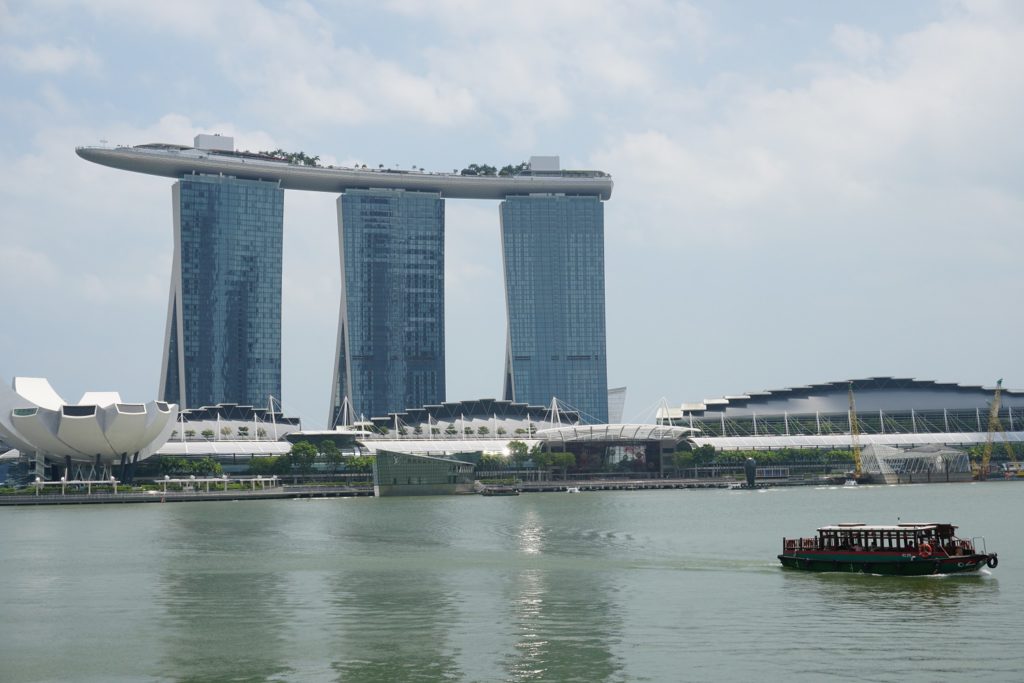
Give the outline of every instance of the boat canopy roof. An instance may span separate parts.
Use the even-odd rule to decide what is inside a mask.
[[[841,524],[819,527],[818,532],[839,531],[916,531],[942,529],[956,529],[954,525],[946,523],[903,523],[895,525],[870,525],[862,523],[839,523]]]

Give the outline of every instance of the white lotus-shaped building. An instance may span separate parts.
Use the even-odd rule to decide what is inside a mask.
[[[150,456],[168,440],[177,420],[178,406],[160,401],[145,403],[124,403],[117,392],[86,392],[76,405],[64,401],[44,378],[15,377],[10,390],[0,382],[0,439],[27,456],[36,458],[38,472],[48,464],[58,464],[66,468],[68,476],[73,476],[71,469],[86,466],[93,475],[109,475],[112,465],[120,464],[122,469]]]

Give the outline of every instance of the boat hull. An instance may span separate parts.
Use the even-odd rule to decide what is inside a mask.
[[[912,576],[974,572],[985,566],[993,556],[981,554],[947,557],[937,557],[925,558],[915,555],[900,554],[867,556],[858,554],[817,552],[798,552],[787,554],[779,554],[778,558],[784,567],[799,570],[821,572],[836,572]]]

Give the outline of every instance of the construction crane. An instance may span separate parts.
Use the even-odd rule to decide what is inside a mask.
[[[862,477],[861,452],[860,445],[860,434],[859,423],[857,418],[852,380],[849,384],[848,397],[849,395],[849,416],[851,440],[852,449],[855,467],[854,474],[854,478],[858,480]]]
[[[1003,429],[998,416],[1001,402],[1002,378],[996,382],[996,388],[989,412],[988,429],[977,479],[982,480],[988,479],[990,461],[993,447],[994,437],[996,433],[1002,434]],[[1008,462],[1016,464],[1016,458],[1012,446],[1004,437],[1002,441],[1007,454]]]

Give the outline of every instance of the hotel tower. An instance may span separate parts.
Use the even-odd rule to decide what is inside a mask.
[[[606,172],[561,170],[558,157],[536,157],[516,175],[490,175],[311,166],[263,154],[235,151],[232,137],[198,135],[193,146],[158,143],[127,147],[80,147],[76,151],[83,158],[109,167],[173,178],[174,254],[159,396],[187,408],[223,403],[263,405],[270,397],[281,398],[281,304],[283,201],[285,189],[336,193],[342,286],[329,415],[330,426],[361,416],[368,418],[445,401],[444,272],[444,218],[446,198],[498,200],[508,320],[503,398],[520,403],[547,404],[554,398],[580,411],[586,422],[608,421],[605,303],[603,202],[610,198],[613,184]]]

